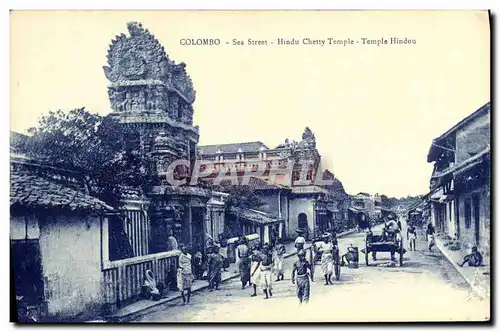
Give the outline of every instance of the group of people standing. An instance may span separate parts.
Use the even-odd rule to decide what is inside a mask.
[[[191,296],[191,289],[192,283],[195,279],[195,275],[193,273],[193,266],[197,266],[193,261],[191,254],[188,253],[185,246],[180,246],[181,253],[179,256],[179,265],[177,277],[177,284],[182,296],[183,304],[189,304]],[[209,291],[218,290],[221,282],[222,271],[227,267],[227,255],[225,256],[220,247],[216,245],[207,246],[206,264],[207,270],[207,279],[209,286]],[[194,255],[197,256],[198,252]]]
[[[266,299],[272,297],[273,283],[284,280],[284,276],[283,263],[286,250],[283,244],[280,240],[274,241],[274,245],[266,243],[261,247],[260,245],[255,248],[250,248],[247,238],[242,236],[236,249],[236,254],[239,260],[239,270],[242,290],[248,285],[253,287],[252,297],[257,296],[257,288],[260,287],[264,294]]]

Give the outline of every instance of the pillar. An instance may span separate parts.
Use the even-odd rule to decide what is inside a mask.
[[[286,238],[285,237],[285,235],[283,231],[284,231],[284,224],[285,223],[281,222],[280,221],[278,231],[279,235],[278,236],[282,239]]]
[[[264,227],[264,235],[263,242],[266,243],[270,243],[270,240],[269,227],[270,226],[266,225],[262,227]]]
[[[188,229],[187,236],[187,242],[190,246],[192,249],[193,244],[192,240],[193,234],[193,228],[192,213],[192,209],[190,201],[187,205],[187,231]]]

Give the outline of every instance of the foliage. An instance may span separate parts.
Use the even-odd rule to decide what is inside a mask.
[[[385,195],[381,195],[381,203],[382,207],[389,209],[400,208],[405,209],[416,203],[418,201],[422,200],[423,196],[423,195],[412,196],[402,197],[401,198],[389,197]]]
[[[226,203],[226,207],[230,209],[232,207],[247,209],[254,209],[258,207],[263,205],[264,203],[248,186],[242,185],[236,186],[225,186],[221,190],[230,194]]]
[[[66,113],[59,110],[55,112],[51,111],[40,119],[38,126],[29,130],[32,135],[27,144],[27,153],[52,165],[75,171],[80,173],[91,195],[95,196],[116,207],[125,190],[132,188],[142,188],[148,184],[148,176],[144,167],[137,136],[127,132],[112,118],[90,113],[83,108],[79,108]]]

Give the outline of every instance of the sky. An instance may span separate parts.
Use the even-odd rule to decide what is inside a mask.
[[[185,62],[197,93],[194,108],[194,123],[200,127],[200,145],[253,141],[261,141],[272,148],[288,138],[298,140],[308,125],[315,135],[324,167],[329,169],[341,180],[347,193],[369,192],[399,197],[427,193],[432,167],[425,160],[432,140],[490,100],[490,35],[487,11],[404,11],[381,12],[359,11],[258,12],[106,11],[12,11],[11,16],[11,63],[10,70],[11,130],[22,132],[37,124],[39,117],[50,110],[68,110],[84,106],[88,111],[104,115],[110,112],[104,69],[109,42],[117,35],[127,33],[126,22],[139,21],[156,36],[172,60]],[[278,38],[297,39],[329,39],[389,39],[393,37],[415,39],[415,45],[364,45],[356,43],[351,46],[276,45]],[[179,41],[184,38],[220,38],[221,46],[182,46]],[[268,46],[232,46],[233,39],[245,41],[249,38],[268,41]]]

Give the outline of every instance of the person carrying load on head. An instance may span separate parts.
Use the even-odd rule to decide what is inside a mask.
[[[295,248],[297,249],[297,253],[298,252],[303,249],[306,241],[302,234],[299,234],[296,239],[294,245],[295,243]]]

